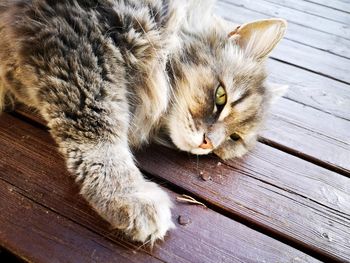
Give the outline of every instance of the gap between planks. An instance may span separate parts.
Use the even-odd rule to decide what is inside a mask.
[[[297,151],[294,149],[264,137],[259,136],[258,140],[259,142],[264,144],[273,148],[289,154],[296,157],[309,162],[313,164],[321,167],[326,169],[344,176],[350,178],[350,174],[349,170],[338,167],[331,164],[323,161],[305,153]]]

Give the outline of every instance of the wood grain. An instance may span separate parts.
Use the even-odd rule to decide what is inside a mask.
[[[314,3],[316,4],[325,6],[329,8],[344,12],[350,14],[350,3],[346,1],[340,0],[334,0],[330,1],[326,0],[306,0],[304,1]]]
[[[265,125],[266,128],[261,133],[263,139],[268,140],[287,148],[294,154],[300,156],[305,159],[309,159],[316,160],[329,166],[333,166],[335,170],[350,176],[350,138],[349,134],[350,128],[350,122],[294,102],[286,100],[279,100],[273,107],[271,116]]]
[[[313,29],[305,27],[302,25],[292,23],[289,22],[285,38],[289,39],[289,40],[322,50],[342,57],[349,58],[350,54],[349,45],[350,41],[324,32],[317,31]],[[241,23],[253,20],[261,19],[265,18],[276,17],[277,15],[271,10],[266,13],[259,12],[259,9],[250,8],[250,9],[245,8],[237,2],[224,0],[219,0],[217,6],[217,10],[219,14],[224,16],[227,20],[231,20],[237,23]],[[300,20],[301,22],[306,19],[301,14]]]
[[[311,14],[306,13],[295,9],[283,7],[283,6],[264,0],[257,0],[253,2],[248,0],[239,0],[239,5],[251,10],[256,10],[260,13],[272,16],[282,17],[294,24],[298,24],[306,28],[311,28],[317,31],[328,33],[330,35],[334,35],[340,38],[350,39],[350,33],[348,25],[334,21],[329,20],[322,17]],[[236,3],[235,1],[231,0],[220,0],[229,3]]]
[[[78,189],[67,173],[62,159],[57,152],[51,138],[47,132],[5,114],[0,117],[0,192],[0,209],[6,213],[0,214],[0,223],[7,227],[0,232],[0,244],[29,260],[37,262],[90,262],[94,260],[100,262],[254,262],[258,259],[267,262],[293,262],[297,261],[308,262],[316,262],[316,260],[282,243],[249,228],[209,209],[177,203],[173,211],[174,222],[181,215],[189,218],[190,222],[187,226],[177,225],[177,229],[170,232],[164,243],[158,243],[152,251],[144,247],[138,247],[120,239],[117,234],[112,234],[106,222],[100,219],[78,194]],[[173,200],[177,194],[168,190]]]
[[[0,244],[26,261],[33,262],[141,262],[163,262],[144,253],[135,253],[130,249],[126,248],[115,242],[110,242],[102,236],[90,231],[76,223],[31,200],[22,189],[7,183],[0,179],[0,218],[1,229],[0,234]]]
[[[346,25],[350,25],[350,17],[348,13],[328,7],[310,2],[299,0],[299,1],[277,0],[266,0],[267,2],[271,2],[281,6],[297,10],[302,12],[305,13],[317,16],[328,19],[332,21],[334,21],[342,23]],[[350,5],[348,10],[349,11],[350,9]]]
[[[350,179],[299,159],[270,147],[260,144],[252,153],[242,160],[223,163],[217,159],[209,157],[200,157],[199,162],[193,157],[160,147],[155,147],[137,155],[141,168],[147,172],[166,180],[194,194],[199,198],[225,211],[233,217],[239,217],[251,223],[259,226],[294,243],[304,246],[317,253],[322,254],[330,259],[343,261],[350,260]],[[207,181],[201,180],[200,171],[209,174],[212,180]]]
[[[328,34],[319,35],[323,32],[313,31],[309,33],[307,28],[301,25],[297,29],[293,23],[289,23],[289,25],[286,36],[272,53],[272,57],[298,66],[328,77],[339,80],[346,83],[350,83],[349,64],[350,66],[349,53],[350,41],[341,42],[341,38],[337,37],[333,38]],[[233,4],[222,0],[217,3],[217,14],[228,20],[238,24],[245,23],[251,20],[261,19],[269,17],[274,17],[279,16],[273,13],[262,14],[244,7]],[[340,52],[333,53],[338,49],[344,50],[341,56],[336,55]],[[305,16],[299,17],[300,21],[306,20]],[[271,13],[274,9],[269,9]],[[280,17],[286,18],[282,14]],[[246,1],[247,4],[252,2]]]
[[[286,84],[289,86],[288,91],[285,97],[304,105],[309,106],[318,110],[346,120],[350,122],[350,92],[349,85],[344,84],[320,75],[274,60],[269,60],[268,62],[269,80],[275,83]],[[326,115],[324,115],[323,120],[327,119]]]

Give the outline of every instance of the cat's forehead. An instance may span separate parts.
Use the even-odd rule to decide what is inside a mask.
[[[219,84],[223,85],[227,92],[228,103],[232,103],[239,101],[250,94],[254,94],[258,96],[263,95],[265,90],[263,87],[263,83],[266,77],[265,71],[263,65],[255,60],[246,56],[242,50],[232,41],[223,36],[212,34],[210,38],[206,37],[191,36],[186,42],[181,56],[182,66],[182,70],[192,84],[191,86],[195,88],[197,93],[199,92],[198,87],[204,88],[204,90],[200,90],[207,98],[211,98],[215,90]]]
[[[182,62],[191,65],[211,68],[213,72],[223,77],[231,76],[239,77],[239,80],[244,80],[241,76],[254,76],[263,74],[263,69],[262,64],[251,58],[246,56],[240,47],[233,41],[217,34],[208,35],[212,37],[204,36],[206,37],[192,36],[186,40],[180,57]]]

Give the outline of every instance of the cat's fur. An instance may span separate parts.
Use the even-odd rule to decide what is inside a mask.
[[[264,59],[281,38],[286,24],[281,20],[273,20],[245,25],[229,35],[234,30],[232,26],[211,14],[214,1],[206,0],[142,0],[7,0],[0,2],[0,106],[5,104],[4,99],[12,97],[39,110],[47,122],[51,132],[66,160],[68,168],[81,186],[81,193],[100,215],[133,239],[139,241],[162,239],[168,229],[173,227],[170,210],[171,203],[166,193],[155,184],[144,179],[134,162],[131,150],[151,140],[164,143],[164,138],[170,137],[173,144],[180,149],[197,154],[215,153],[223,158],[242,156],[255,142],[258,130],[270,102],[278,89],[268,87],[265,81]],[[214,94],[219,83],[226,87],[227,103],[220,114],[215,106]],[[210,138],[212,148],[199,147],[205,137]],[[229,139],[232,133],[239,134],[240,140]]]

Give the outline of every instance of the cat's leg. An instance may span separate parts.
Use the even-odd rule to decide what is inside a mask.
[[[144,179],[141,173],[135,164],[128,145],[127,133],[128,127],[127,121],[128,113],[118,109],[114,109],[103,115],[100,110],[90,109],[92,111],[79,113],[79,117],[70,115],[67,112],[54,117],[49,114],[52,110],[45,112],[53,136],[58,143],[59,147],[65,158],[69,169],[81,186],[81,194],[101,216],[109,222],[113,227],[121,230],[133,240],[152,243],[158,239],[162,239],[168,230],[175,226],[172,222],[170,209],[171,203],[167,194],[157,185]]]

